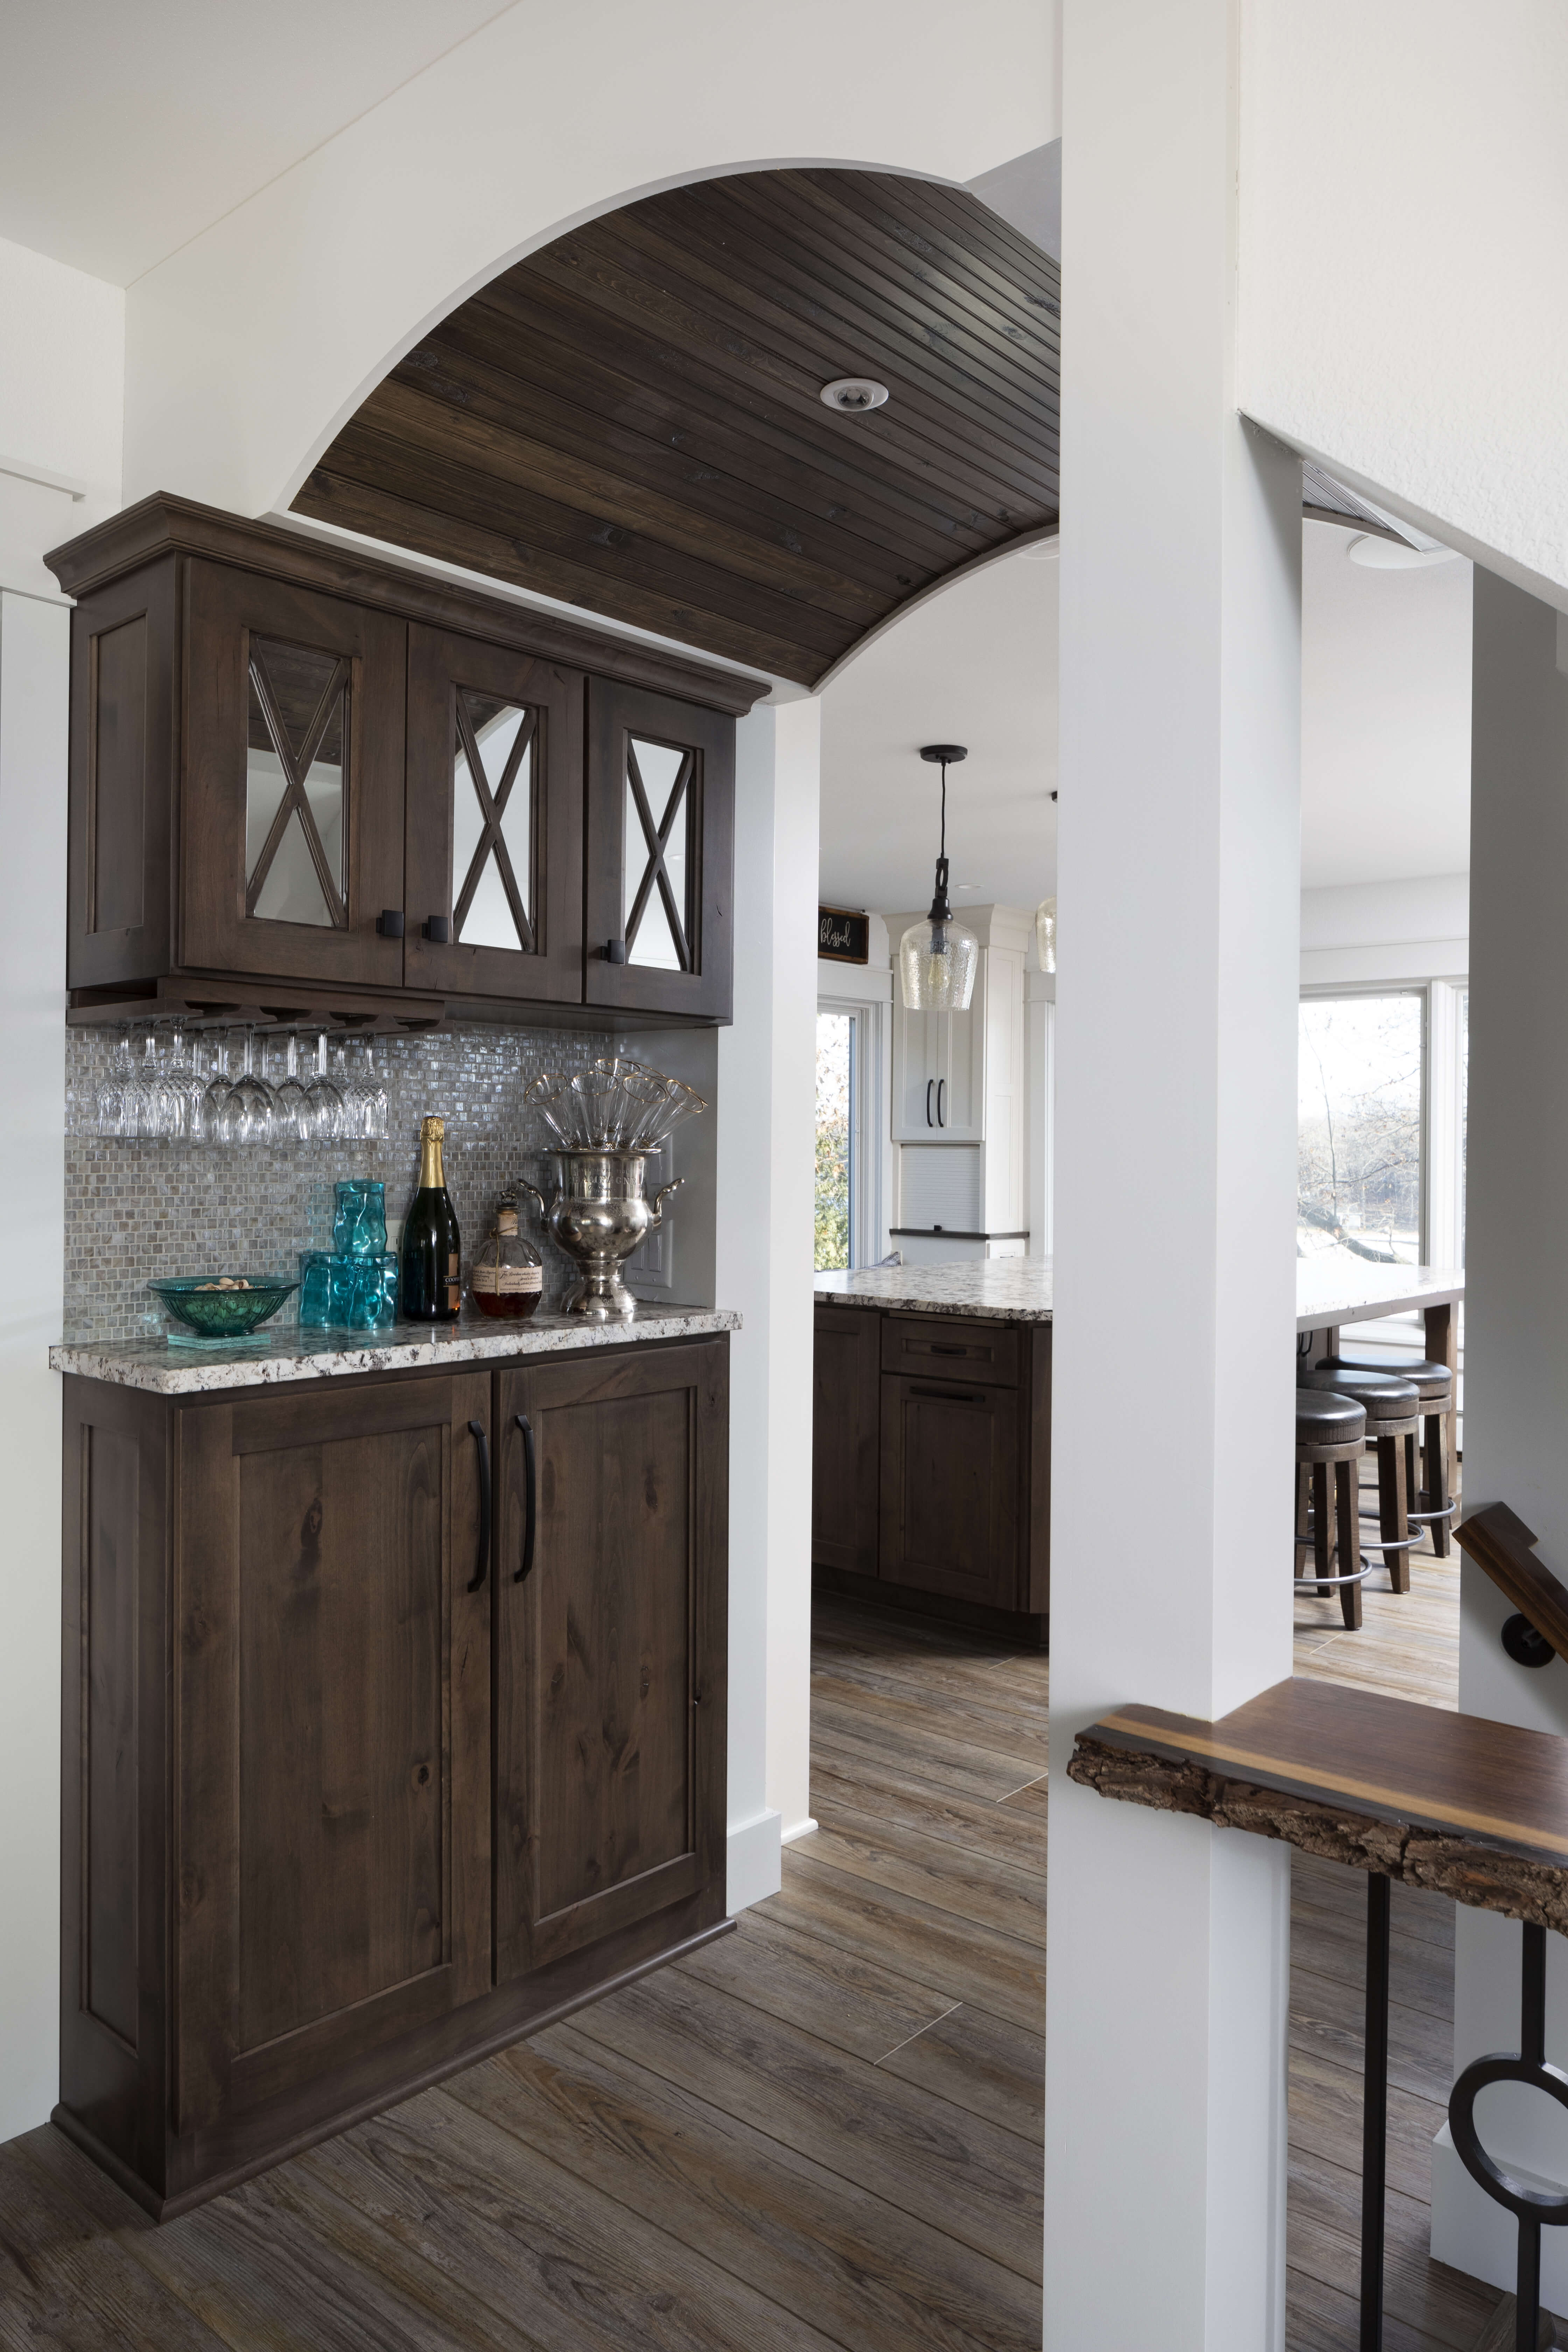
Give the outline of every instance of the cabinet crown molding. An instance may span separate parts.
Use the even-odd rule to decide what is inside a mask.
[[[240,517],[165,492],[155,492],[47,553],[43,560],[67,594],[78,598],[169,552],[196,556],[261,572],[443,628],[478,635],[605,677],[648,688],[734,716],[743,715],[770,692],[770,681],[580,625],[550,613],[498,597],[286,525]]]

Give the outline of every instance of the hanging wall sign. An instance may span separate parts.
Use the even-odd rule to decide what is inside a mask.
[[[818,959],[864,965],[868,961],[868,914],[818,906]]]

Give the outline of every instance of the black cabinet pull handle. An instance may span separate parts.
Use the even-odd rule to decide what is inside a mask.
[[[908,1391],[911,1396],[981,1404],[992,1402],[990,1395],[984,1391],[964,1391],[952,1389],[911,1384]]]
[[[627,961],[626,942],[624,938],[614,938],[606,941],[604,950],[605,961],[614,964],[625,964]]]
[[[405,934],[405,914],[401,908],[384,908],[377,918],[376,928],[378,934],[391,938],[402,938]]]
[[[424,935],[429,940],[436,943],[449,943],[451,936],[451,924],[449,917],[433,917],[427,919],[423,926]]]
[[[527,1578],[533,1565],[535,1544],[536,1513],[536,1467],[534,1438],[531,1423],[525,1415],[519,1413],[514,1417],[523,1438],[525,1474],[525,1516],[522,1562],[514,1576],[514,1583],[520,1583]]]
[[[939,1128],[945,1128],[945,1079],[940,1079],[937,1084],[937,1123]]]
[[[929,1349],[931,1353],[949,1356],[966,1357],[969,1351],[966,1346],[960,1344],[931,1343]]]
[[[928,1129],[933,1125],[931,1100],[935,1081],[928,1078],[926,1110]]]
[[[488,1433],[483,1423],[476,1419],[467,1424],[477,1444],[479,1481],[479,1528],[478,1560],[475,1575],[467,1587],[468,1593],[476,1592],[484,1584],[489,1556],[491,1535],[491,1484]]]

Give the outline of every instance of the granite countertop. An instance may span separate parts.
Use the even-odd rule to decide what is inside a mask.
[[[1014,1322],[1050,1322],[1053,1311],[1053,1261],[1049,1259],[1005,1258],[923,1266],[875,1267],[860,1271],[817,1273],[814,1278],[816,1301],[868,1306],[902,1313],[965,1316]]]
[[[1009,1258],[915,1267],[876,1267],[860,1271],[816,1273],[814,1296],[818,1302],[867,1306],[898,1313],[961,1316],[1020,1323],[1051,1321],[1054,1303],[1054,1262],[1050,1259]],[[1463,1298],[1466,1275],[1459,1269],[1362,1262],[1338,1250],[1297,1261],[1297,1329],[1305,1330],[1372,1319]]]
[[[269,1348],[243,1343],[221,1350],[170,1345],[163,1339],[64,1343],[49,1349],[51,1369],[163,1395],[185,1395],[348,1375],[460,1364],[737,1330],[742,1318],[733,1310],[641,1305],[631,1322],[588,1323],[579,1317],[542,1315],[512,1323],[477,1318],[437,1328],[401,1324],[362,1339],[342,1331],[302,1330],[292,1324],[279,1330]]]

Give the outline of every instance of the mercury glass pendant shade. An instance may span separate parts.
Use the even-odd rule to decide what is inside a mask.
[[[966,1011],[971,1003],[978,956],[978,937],[956,920],[926,918],[911,925],[903,934],[898,954],[903,1003],[907,1009],[936,1012]]]
[[[1054,974],[1057,971],[1057,899],[1053,897],[1041,901],[1036,912],[1036,930],[1040,969],[1045,973]]]

